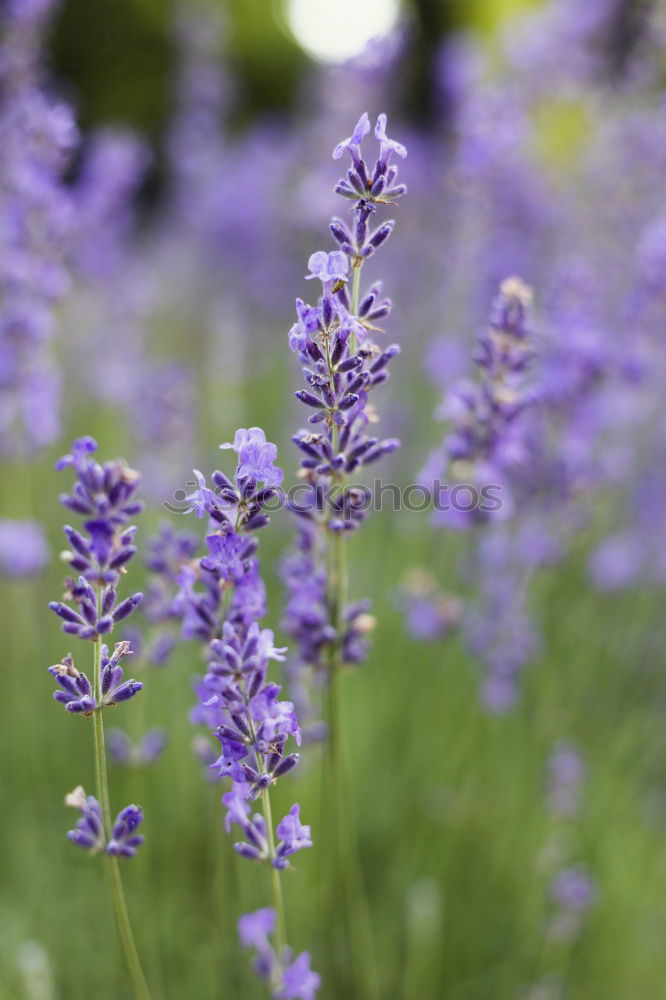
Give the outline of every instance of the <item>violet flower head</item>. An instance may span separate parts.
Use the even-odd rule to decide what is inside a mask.
[[[299,804],[294,804],[287,815],[281,820],[276,829],[277,834],[280,839],[272,865],[277,868],[285,868],[289,866],[289,857],[300,850],[312,846],[310,827],[300,823],[300,808]]]
[[[503,282],[493,305],[487,330],[479,336],[474,359],[481,374],[481,382],[460,381],[449,393],[439,413],[454,425],[443,444],[452,477],[458,482],[501,489],[501,502],[497,504],[477,504],[469,509],[452,509],[437,516],[448,526],[463,529],[491,520],[507,520],[516,508],[511,489],[517,470],[527,462],[529,455],[524,414],[535,401],[534,395],[526,385],[526,373],[534,355],[533,340],[530,329],[531,290],[516,277]]]
[[[275,1000],[315,1000],[316,994],[321,984],[321,977],[310,968],[310,957],[308,952],[301,953],[291,962],[290,949],[285,949],[285,955],[277,956],[269,937],[275,933],[276,919],[275,909],[268,907],[242,916],[238,922],[239,938],[243,947],[255,949],[254,970],[267,981]]]
[[[75,441],[72,452],[57,463],[57,469],[73,467],[77,480],[71,493],[61,495],[61,502],[70,510],[87,518],[83,525],[85,534],[66,524],[64,531],[72,548],[62,556],[78,575],[65,580],[65,602],[51,602],[49,606],[63,621],[63,631],[83,639],[94,639],[111,631],[115,625],[130,616],[142,600],[142,593],[136,593],[122,600],[118,599],[117,586],[129,563],[136,553],[133,541],[136,530],[135,526],[126,526],[127,520],[142,510],[142,504],[134,498],[139,476],[120,459],[100,465],[92,456],[98,444],[89,436]],[[121,697],[127,697],[124,688]]]
[[[136,832],[143,820],[143,812],[140,806],[128,805],[118,814],[112,828],[111,836],[106,848],[107,854],[125,857],[134,857],[139,846],[144,842],[144,837]]]
[[[79,810],[81,814],[75,829],[68,832],[67,836],[75,844],[94,853],[99,853],[105,849],[106,842],[99,803],[95,797],[86,795],[83,786],[79,786],[65,797],[65,804]]]
[[[68,832],[67,836],[75,844],[94,853],[105,852],[110,855],[133,857],[137,849],[143,843],[144,837],[135,833],[143,819],[143,813],[140,807],[133,805],[125,807],[116,818],[108,840],[105,831],[99,803],[95,797],[86,795],[83,787],[79,786],[65,797],[65,804],[79,810],[81,814],[75,829]]]
[[[54,699],[63,704],[67,711],[76,714],[91,715],[96,709],[115,705],[119,702],[127,701],[142,689],[142,683],[135,680],[123,680],[123,670],[119,663],[122,657],[131,653],[128,642],[116,643],[113,654],[109,655],[108,647],[102,644],[100,653],[99,692],[98,700],[93,694],[93,688],[87,676],[76,668],[71,654],[67,654],[59,664],[49,667],[49,672],[59,685],[61,689],[54,692]]]
[[[238,931],[242,947],[253,947],[259,952],[269,947],[269,937],[274,933],[276,922],[276,916],[274,908],[266,907],[240,917],[238,921]]]
[[[277,995],[282,1000],[314,1000],[321,983],[321,977],[310,968],[310,957],[308,952],[303,952],[289,965],[283,970],[283,987]]]
[[[253,427],[248,429],[242,428],[236,431],[233,444],[227,443],[220,445],[221,449],[233,449],[238,457],[238,464],[236,472],[236,477],[239,483],[250,480],[257,484],[262,483],[267,486],[278,486],[283,480],[283,471],[274,465],[277,455],[277,448],[274,444],[267,442],[265,433],[260,427]]]
[[[337,540],[361,527],[371,506],[369,490],[351,483],[349,478],[395,451],[401,442],[376,435],[375,391],[388,382],[392,364],[400,353],[399,345],[381,343],[382,324],[391,312],[391,301],[383,295],[381,281],[362,287],[361,268],[387,241],[395,228],[393,220],[373,221],[382,207],[395,203],[407,190],[398,180],[398,168],[391,157],[405,157],[406,147],[386,136],[386,116],[380,114],[374,134],[380,145],[374,166],[365,161],[361,145],[370,132],[369,116],[364,112],[351,135],[336,146],[332,156],[337,160],[347,151],[352,163],[334,190],[351,203],[351,219],[333,218],[328,228],[339,249],[331,252],[320,250],[309,256],[307,279],[317,278],[322,284],[322,294],[313,305],[296,299],[296,320],[288,335],[289,346],[300,360],[305,386],[294,394],[307,411],[307,425],[291,437],[300,453],[300,475],[305,489],[288,505],[301,522],[296,552],[285,561],[283,575],[289,591],[284,627],[295,641],[298,657],[288,668],[290,683],[299,696],[299,709],[308,703],[306,674],[325,673],[333,661],[353,665],[365,659],[368,637],[374,625],[367,601],[348,604],[332,594],[327,569],[327,551]],[[308,733],[321,732],[323,727],[309,719]]]

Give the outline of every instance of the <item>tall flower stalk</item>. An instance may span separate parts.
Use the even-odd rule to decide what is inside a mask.
[[[346,151],[352,160],[345,177],[337,183],[336,192],[351,203],[351,221],[333,217],[329,229],[340,249],[331,252],[319,251],[309,257],[307,279],[320,280],[323,290],[314,307],[296,299],[297,320],[289,334],[290,348],[298,354],[307,388],[294,393],[309,412],[309,428],[300,430],[292,439],[303,454],[300,473],[304,481],[304,494],[290,506],[302,520],[298,554],[285,565],[285,578],[290,591],[285,626],[297,643],[300,662],[322,678],[327,696],[328,756],[339,853],[348,911],[349,934],[358,955],[363,929],[354,930],[363,885],[349,828],[350,807],[344,787],[342,734],[339,681],[342,668],[363,661],[367,647],[365,638],[374,626],[367,601],[349,604],[346,536],[363,522],[371,499],[367,489],[354,483],[352,476],[400,446],[396,439],[381,439],[367,433],[369,423],[377,419],[370,398],[372,391],[387,381],[389,363],[399,352],[399,345],[379,346],[382,330],[378,324],[390,313],[391,302],[383,296],[379,281],[364,289],[361,282],[363,265],[389,238],[395,226],[393,220],[373,222],[375,214],[405,193],[393,156],[406,157],[406,148],[386,135],[386,115],[379,115],[374,133],[381,147],[373,168],[366,165],[360,147],[371,126],[366,112],[362,115],[351,136],[337,145],[332,156],[338,160]],[[367,955],[357,963],[363,977],[370,964]]]
[[[279,700],[280,686],[268,678],[269,660],[284,660],[284,650],[274,647],[273,632],[258,625],[266,610],[265,587],[258,568],[256,532],[270,522],[265,508],[275,499],[284,473],[274,463],[278,452],[259,427],[237,430],[233,444],[221,445],[237,452],[237,467],[233,478],[215,470],[210,488],[202,474],[195,470],[198,487],[188,498],[188,510],[207,520],[206,555],[185,561],[176,577],[180,588],[174,604],[182,618],[183,637],[203,641],[206,672],[197,687],[198,703],[192,714],[193,722],[204,724],[219,742],[221,751],[210,767],[219,779],[230,779],[231,785],[221,799],[227,810],[225,824],[228,833],[236,826],[242,837],[233,844],[238,855],[268,868],[272,906],[241,917],[238,925],[242,945],[256,950],[256,971],[265,978],[274,997],[312,1000],[321,980],[310,968],[307,951],[294,958],[288,945],[281,873],[290,868],[292,855],[312,845],[310,827],[302,824],[297,802],[275,827],[270,796],[272,786],[299,763],[299,754],[288,749],[288,741],[302,742],[293,703]],[[167,568],[167,587],[172,564],[173,538],[163,532],[166,551],[160,560],[158,543],[153,545],[152,563]],[[261,812],[252,813],[253,802],[261,802]]]
[[[11,0],[0,9],[0,185],[3,194],[0,204],[0,355],[3,361],[0,376],[0,451],[14,455],[30,453],[51,443],[58,436],[60,376],[49,348],[55,328],[56,306],[68,291],[69,277],[64,258],[73,219],[71,196],[63,177],[79,138],[70,106],[52,98],[43,84],[43,40],[54,5],[53,0],[25,3]]]
[[[80,818],[68,837],[77,846],[106,856],[111,899],[123,953],[136,1000],[149,1000],[149,993],[130,924],[118,859],[133,857],[144,838],[136,832],[144,819],[141,807],[129,804],[112,820],[107,771],[103,711],[132,698],[143,687],[139,681],[123,679],[122,659],[132,652],[128,641],[116,643],[112,653],[102,639],[119,623],[130,616],[142,599],[141,592],[118,601],[117,586],[136,550],[132,542],[136,529],[126,523],[143,508],[134,497],[139,476],[121,460],[100,464],[91,457],[98,445],[90,436],[76,440],[71,453],[57,463],[57,468],[73,467],[78,479],[71,493],[61,495],[61,503],[71,511],[85,517],[84,534],[67,524],[64,530],[71,548],[63,556],[76,575],[65,580],[65,601],[51,602],[50,607],[63,621],[63,632],[93,643],[92,683],[86,674],[78,670],[70,653],[48,670],[58,685],[53,697],[70,713],[93,719],[95,753],[96,797],[87,794],[80,785],[64,801],[80,812]]]

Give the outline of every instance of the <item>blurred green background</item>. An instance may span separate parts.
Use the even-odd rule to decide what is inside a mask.
[[[583,566],[590,538],[583,534],[567,561],[540,577],[533,602],[545,630],[544,655],[526,677],[524,697],[509,718],[492,718],[479,710],[477,666],[457,638],[427,645],[409,638],[392,594],[406,567],[427,562],[443,581],[456,580],[463,541],[431,530],[425,517],[377,513],[353,541],[352,596],[370,595],[379,622],[369,662],[344,681],[351,801],[371,919],[381,997],[393,1000],[513,1000],[554,967],[563,972],[569,1000],[659,1000],[666,995],[666,797],[666,700],[662,672],[666,631],[661,594],[649,591],[606,597],[588,587]],[[56,558],[38,582],[1,582],[3,673],[0,808],[0,998],[10,1000],[118,1000],[128,995],[98,861],[72,849],[63,834],[71,820],[62,797],[75,784],[93,785],[91,720],[71,718],[52,703],[47,667],[69,648],[45,605],[60,594],[62,570]],[[137,735],[153,724],[169,729],[170,743],[161,761],[143,772],[112,771],[112,802],[140,801],[145,811],[146,846],[124,871],[135,932],[155,998],[260,998],[265,991],[238,948],[235,926],[240,913],[267,903],[263,872],[237,859],[223,830],[219,794],[191,752],[191,679],[201,665],[196,645],[184,644],[167,670],[150,670],[143,694],[124,708],[121,724]],[[159,155],[148,193],[160,187],[159,157],[174,70],[169,7],[161,0],[66,0],[54,28],[53,64],[59,79],[79,109],[82,125],[127,121],[149,135]],[[593,873],[600,894],[581,939],[571,949],[546,942],[548,818],[544,810],[544,768],[554,741],[564,737],[579,745],[590,771],[576,834],[579,854]],[[224,6],[227,58],[238,85],[233,115],[240,129],[259,112],[290,112],[310,59],[289,32],[281,5],[267,0],[230,0]],[[217,444],[244,423],[265,426],[291,476],[292,456],[284,403],[299,375],[286,351],[245,374],[242,384],[212,386],[195,452],[206,470],[218,464]],[[432,55],[444,34],[471,23],[488,34],[519,0],[411,0],[408,9],[414,32],[392,98],[407,119],[428,120]],[[313,967],[326,974],[326,884],[336,877],[315,845],[285,878],[290,940],[312,951]],[[2,515],[42,520],[54,553],[60,548],[63,517],[57,501],[65,476],[52,470],[60,447],[28,464],[15,463],[2,470]],[[423,384],[420,360],[405,352],[400,378],[401,402],[413,415],[402,478],[408,480],[431,438],[436,392]],[[280,816],[297,797],[318,841],[327,838],[319,823],[322,796],[320,751],[308,751],[298,776],[277,788],[275,810]],[[125,451],[128,435],[114,413],[80,406],[63,439],[92,432],[106,458]],[[261,540],[271,626],[278,622],[284,594],[274,569],[293,532],[289,517],[282,511]],[[324,981],[323,998],[364,995],[335,974]],[[187,354],[187,337],[166,319],[161,336]],[[153,510],[140,518],[140,540],[158,523]]]

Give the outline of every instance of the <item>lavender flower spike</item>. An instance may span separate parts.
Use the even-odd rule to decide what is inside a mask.
[[[367,114],[362,114],[351,136],[334,147],[334,160],[348,150],[352,163],[334,190],[352,203],[352,220],[333,218],[328,229],[339,248],[331,252],[318,251],[309,257],[307,279],[318,278],[322,284],[322,295],[313,306],[296,299],[297,318],[288,335],[290,349],[298,354],[305,386],[294,394],[306,409],[308,427],[298,430],[292,439],[300,453],[300,475],[306,488],[304,496],[290,507],[300,522],[298,553],[285,564],[285,577],[290,594],[284,626],[295,640],[299,658],[287,668],[300,708],[310,701],[306,687],[327,692],[329,718],[340,720],[335,704],[339,670],[364,660],[368,636],[374,625],[367,601],[349,602],[343,550],[347,537],[361,526],[369,508],[367,491],[350,483],[350,476],[399,448],[397,439],[375,437],[376,412],[373,393],[389,380],[389,367],[400,352],[398,344],[380,345],[381,324],[389,315],[392,303],[382,295],[380,282],[363,289],[360,276],[364,262],[382,248],[394,230],[394,220],[374,221],[381,207],[395,202],[407,189],[398,182],[398,169],[391,156],[406,157],[406,147],[386,135],[386,115],[380,114],[374,131],[380,149],[372,167],[362,157],[361,144],[371,129]],[[281,823],[274,865],[281,868],[293,852],[309,845],[309,829],[300,824],[297,805]],[[299,958],[292,968],[294,981],[281,996],[309,996],[309,970]],[[371,943],[351,934],[359,953],[355,966],[367,973]],[[338,769],[337,755],[341,732],[328,732],[332,769]],[[334,859],[345,878],[354,866],[347,858]],[[356,991],[375,992],[371,984],[355,984]],[[351,900],[359,888],[348,886],[344,897]],[[344,801],[335,802],[332,809],[344,811]],[[309,733],[321,728],[307,720]],[[334,782],[340,796],[341,779]]]
[[[91,642],[93,651],[92,681],[76,667],[71,652],[48,670],[60,688],[53,695],[70,713],[92,717],[95,745],[97,797],[86,796],[80,785],[65,801],[81,811],[81,818],[68,836],[75,844],[96,853],[105,853],[110,870],[109,885],[121,944],[136,1000],[151,1000],[130,926],[117,857],[133,857],[144,838],[137,831],[144,817],[140,806],[125,806],[113,823],[107,777],[103,709],[130,700],[144,685],[133,679],[125,680],[121,660],[132,652],[129,641],[116,642],[112,653],[100,638],[114,629],[114,625],[130,615],[142,599],[141,592],[119,601],[117,588],[137,550],[133,543],[136,529],[126,523],[143,508],[135,498],[139,475],[120,460],[99,464],[93,457],[98,445],[90,436],[76,439],[71,452],[56,464],[59,469],[73,468],[77,480],[71,492],[60,497],[65,507],[84,518],[83,532],[67,524],[64,531],[71,547],[62,556],[78,576],[65,579],[65,601],[51,602],[50,607],[62,620],[64,632]]]
[[[276,464],[277,450],[260,427],[238,428],[233,441],[221,445],[222,450],[234,450],[238,459],[233,477],[217,469],[209,478],[196,471],[198,489],[188,497],[189,509],[206,522],[205,531],[206,554],[195,560],[192,541],[181,547],[180,571],[173,563],[173,538],[167,535],[169,558],[150,559],[166,590],[176,581],[181,590],[168,604],[168,614],[181,616],[183,637],[204,643],[205,673],[196,686],[198,702],[192,713],[192,721],[205,725],[219,744],[219,755],[210,762],[209,769],[216,779],[231,782],[222,796],[227,833],[239,829],[242,837],[233,843],[234,850],[244,858],[267,868],[276,905],[240,919],[239,932],[244,945],[256,947],[256,970],[270,982],[274,997],[287,995],[290,952],[286,944],[285,919],[279,880],[281,870],[289,867],[289,855],[312,844],[310,828],[301,824],[297,805],[274,830],[269,796],[272,787],[299,764],[299,754],[290,749],[289,740],[301,744],[300,728],[293,702],[280,698],[281,687],[268,677],[270,662],[284,660],[285,649],[276,647],[272,630],[260,627],[259,620],[265,612],[265,590],[256,556],[259,531],[270,522],[265,507],[275,497],[284,474]],[[323,280],[336,282],[335,258]],[[267,939],[274,931],[276,938],[275,951]],[[254,802],[261,802],[261,812],[251,809]],[[209,761],[209,755],[198,748],[198,755]],[[327,255],[321,265],[328,269]]]
[[[276,929],[276,914],[274,908],[264,908],[242,916],[238,922],[239,938],[243,947],[255,949],[255,970],[269,982],[273,998],[277,1000],[315,1000],[316,994],[321,984],[321,977],[310,969],[310,957],[308,952],[302,952],[292,963],[288,960],[290,956],[284,955],[286,962],[282,968],[270,940]]]

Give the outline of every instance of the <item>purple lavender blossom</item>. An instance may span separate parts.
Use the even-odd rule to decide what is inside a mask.
[[[64,530],[72,549],[63,556],[71,568],[79,574],[76,578],[68,577],[65,582],[65,602],[51,602],[50,607],[63,621],[63,631],[85,639],[94,639],[111,631],[116,624],[131,615],[144,596],[139,592],[119,602],[116,588],[123,570],[137,552],[133,542],[136,527],[125,527],[128,519],[143,508],[134,498],[139,476],[120,459],[100,466],[91,456],[98,444],[90,437],[75,440],[72,453],[63,457],[57,464],[58,470],[72,466],[78,477],[71,494],[63,494],[60,499],[69,510],[89,518],[84,524],[88,538],[67,524]]]
[[[367,113],[362,114],[352,134],[333,149],[334,160],[349,152],[352,164],[334,190],[352,203],[352,221],[332,218],[329,229],[339,248],[331,253],[320,249],[309,257],[307,279],[320,279],[323,293],[314,306],[296,299],[297,319],[288,336],[290,349],[298,354],[306,386],[294,394],[307,410],[309,428],[301,430],[291,438],[301,453],[301,473],[305,486],[303,496],[289,505],[301,522],[297,552],[284,562],[283,575],[289,591],[284,627],[296,641],[299,660],[289,666],[290,680],[301,693],[306,689],[301,679],[307,673],[324,673],[334,661],[346,664],[358,663],[366,656],[367,636],[374,624],[366,602],[340,603],[325,563],[343,535],[361,526],[368,508],[366,491],[348,483],[348,477],[399,448],[397,439],[376,437],[367,432],[375,416],[370,394],[388,380],[390,364],[401,351],[396,343],[380,347],[375,338],[392,307],[378,281],[363,290],[360,280],[362,264],[389,240],[395,224],[392,220],[371,224],[381,206],[394,203],[407,189],[398,182],[398,169],[391,161],[393,154],[405,157],[406,147],[386,136],[386,115],[379,116],[374,134],[380,144],[378,159],[371,168],[362,157],[361,144],[371,129]],[[320,728],[308,722],[309,731]],[[301,706],[309,699],[300,697]]]
[[[253,427],[248,429],[243,428],[236,431],[233,444],[227,443],[220,445],[221,449],[233,449],[238,457],[236,476],[239,483],[251,480],[258,484],[262,483],[267,486],[278,486],[283,480],[283,471],[274,465],[277,454],[277,449],[275,445],[267,441],[264,431],[258,427]]]
[[[206,554],[195,560],[193,545],[164,530],[161,539],[151,547],[150,567],[164,578],[166,587],[177,581],[179,593],[166,604],[168,616],[181,617],[183,637],[205,643],[206,674],[195,685],[198,702],[192,713],[192,721],[206,725],[220,744],[220,754],[208,766],[217,779],[230,779],[232,785],[223,795],[226,831],[238,828],[243,836],[232,845],[241,857],[279,869],[289,867],[288,856],[311,843],[309,828],[300,824],[298,804],[278,827],[277,848],[268,802],[269,789],[299,763],[299,755],[287,747],[290,737],[299,745],[302,737],[293,703],[279,699],[281,687],[267,678],[270,660],[283,661],[285,650],[275,646],[272,630],[260,628],[258,620],[265,612],[265,595],[256,554],[258,540],[255,533],[270,521],[264,508],[274,496],[284,474],[276,464],[277,450],[260,428],[238,429],[232,443],[220,447],[236,451],[237,463],[234,478],[215,470],[208,485],[205,475],[195,470],[197,488],[187,497],[188,511],[205,520]],[[266,938],[273,927],[268,909],[256,916],[243,918],[239,927],[243,943],[253,943],[258,951],[256,970],[281,987],[285,955],[275,955]],[[264,813],[252,812],[251,802],[261,800]],[[199,758],[208,759],[208,753],[197,748]]]
[[[83,787],[79,786],[65,797],[65,804],[81,811],[81,818],[77,821],[76,828],[68,832],[67,836],[75,844],[94,853],[98,853],[105,850],[106,842],[99,803],[93,796],[86,796]]]
[[[123,672],[120,662],[122,657],[131,653],[128,642],[116,643],[114,651],[110,656],[106,645],[101,646],[99,685],[99,699],[93,697],[93,689],[86,675],[76,669],[71,653],[65,656],[60,664],[49,667],[49,671],[62,689],[54,691],[54,698],[63,704],[70,713],[89,715],[97,709],[131,699],[144,685],[136,680],[123,680]]]
[[[112,653],[100,638],[119,622],[130,616],[143,596],[139,593],[119,601],[116,587],[121,575],[137,551],[133,541],[136,528],[127,526],[127,521],[143,507],[134,497],[138,484],[138,475],[121,460],[100,464],[92,457],[98,445],[90,436],[75,440],[71,452],[56,463],[58,469],[72,468],[77,476],[72,492],[61,496],[62,505],[84,517],[84,534],[67,524],[64,530],[72,549],[64,554],[65,561],[80,575],[65,581],[65,597],[69,603],[51,601],[50,608],[62,619],[64,632],[94,642],[94,673],[92,683],[86,674],[78,670],[70,653],[48,670],[59,686],[53,696],[71,713],[94,717],[94,735],[98,762],[104,756],[104,733],[102,710],[131,699],[144,685],[133,679],[125,680],[121,660],[132,652],[128,640],[116,643]],[[134,805],[128,806],[119,813],[111,829],[109,796],[105,763],[97,768],[97,789],[99,800],[86,796],[80,786],[66,800],[81,811],[83,817],[69,836],[77,844],[115,856],[133,857],[144,838],[135,832],[143,819],[142,809]],[[121,887],[114,878],[115,887],[112,897],[122,935],[132,937]],[[132,965],[132,977],[136,980],[137,959]]]
[[[128,857],[133,857],[136,853],[137,849],[144,841],[144,837],[136,832],[143,820],[143,812],[141,808],[135,805],[128,805],[116,817],[106,849],[107,854]]]
[[[275,910],[271,907],[266,907],[252,913],[241,916],[238,921],[238,931],[242,947],[253,947],[256,951],[261,951],[269,947],[268,940],[274,931],[276,920]]]
[[[529,326],[532,293],[519,279],[511,278],[503,283],[493,305],[488,328],[478,339],[475,361],[481,373],[480,385],[463,380],[450,392],[440,412],[453,426],[443,445],[454,482],[474,484],[479,487],[490,484],[501,489],[501,504],[494,514],[478,505],[469,510],[438,511],[437,520],[453,528],[464,529],[480,522],[494,519],[507,520],[514,508],[510,478],[514,469],[527,461],[529,453],[525,440],[525,410],[535,399],[525,384],[525,373],[533,357],[533,349]]]
[[[68,832],[67,836],[75,844],[94,853],[104,852],[110,855],[133,857],[144,840],[143,836],[137,835],[136,831],[143,819],[142,809],[134,805],[127,806],[117,816],[107,841],[99,802],[92,796],[86,796],[84,789],[79,785],[75,790],[65,797],[65,804],[79,810],[81,814],[75,829]]]
[[[0,131],[3,151],[0,166],[0,184],[3,194],[0,222],[1,253],[0,280],[0,353],[2,373],[0,377],[0,449],[13,453],[45,447],[55,439],[59,428],[59,376],[49,347],[55,327],[54,308],[68,290],[69,279],[62,255],[72,223],[71,198],[62,178],[78,137],[70,107],[48,98],[41,82],[40,65],[42,39],[53,4],[45,2],[28,6],[10,5],[0,14],[0,91]]]
[[[276,995],[283,1000],[314,1000],[317,991],[321,984],[321,977],[310,969],[310,957],[307,952],[303,952],[289,965],[283,970],[283,985],[281,991]]]
[[[312,846],[310,827],[300,823],[300,805],[295,804],[287,815],[281,820],[276,829],[277,834],[280,839],[273,862],[275,868],[284,868],[289,866],[288,858],[299,850]]]
[[[314,1000],[321,983],[321,977],[310,969],[310,954],[304,951],[291,962],[288,948],[281,961],[276,955],[270,940],[275,931],[276,917],[274,908],[264,908],[242,916],[238,922],[238,929],[241,946],[255,949],[255,971],[269,982],[272,995],[277,1000]]]

